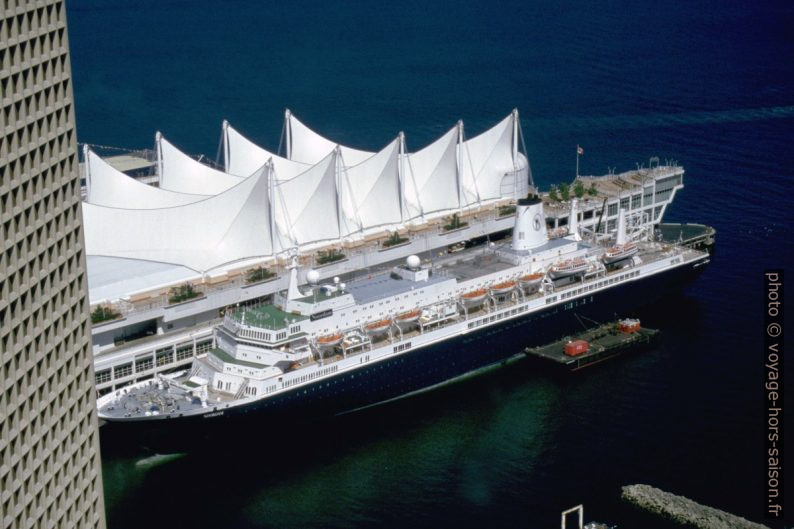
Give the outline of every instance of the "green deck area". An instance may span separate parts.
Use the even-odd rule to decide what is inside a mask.
[[[283,311],[272,305],[263,305],[257,307],[243,308],[233,313],[231,317],[241,323],[243,319],[243,314],[245,314],[245,324],[271,330],[278,330],[286,328],[288,324],[300,321],[307,318],[297,314],[293,314]]]
[[[320,288],[316,288],[312,295],[302,297],[297,300],[306,303],[314,303],[327,300],[328,299],[340,296],[343,293],[336,291],[328,293],[325,289]]]
[[[209,350],[209,352],[225,363],[234,364],[258,369],[262,369],[268,367],[267,365],[257,363],[238,359],[233,357],[223,350],[218,348]]]

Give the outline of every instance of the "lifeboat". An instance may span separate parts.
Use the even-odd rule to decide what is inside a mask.
[[[501,283],[495,284],[490,286],[490,290],[493,295],[502,295],[508,293],[514,289],[516,285],[516,281],[506,281]]]
[[[549,276],[553,279],[559,279],[579,275],[584,273],[588,269],[589,265],[585,259],[581,258],[576,258],[563,261],[552,265],[549,271]]]
[[[395,317],[395,321],[401,328],[405,328],[415,324],[421,315],[421,310],[417,309],[415,310],[399,314]]]
[[[636,244],[631,242],[625,244],[613,246],[607,249],[605,253],[603,254],[602,259],[605,264],[612,264],[633,256],[638,252],[638,248]]]
[[[484,289],[477,290],[471,291],[462,295],[461,298],[464,304],[468,307],[473,307],[478,305],[483,302],[487,295],[487,291]]]
[[[318,345],[323,348],[332,348],[338,345],[342,342],[343,338],[343,333],[338,333],[317,337],[316,341]]]
[[[534,290],[541,282],[546,274],[540,273],[533,273],[531,274],[525,275],[519,278],[519,284],[522,288],[526,289],[530,289]]]
[[[370,323],[365,326],[365,330],[369,335],[374,336],[380,335],[388,331],[391,324],[391,320],[389,319],[382,320]]]

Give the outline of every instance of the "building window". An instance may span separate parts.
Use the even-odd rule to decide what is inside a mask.
[[[176,361],[182,361],[187,360],[193,356],[193,345],[185,345],[177,348],[176,353]]]
[[[161,349],[156,352],[156,366],[159,367],[169,364],[173,362],[173,351],[169,348],[167,349]]]
[[[146,371],[151,370],[153,365],[153,360],[151,355],[146,357],[138,358],[135,361],[135,369],[136,373],[138,373]]]
[[[96,384],[100,384],[108,382],[111,380],[111,369],[104,369],[106,370],[96,371],[95,376]]]
[[[114,378],[117,379],[128,376],[132,374],[132,363],[128,363],[120,366],[113,367]]]

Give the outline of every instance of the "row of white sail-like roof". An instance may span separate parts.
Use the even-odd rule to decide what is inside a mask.
[[[310,130],[287,111],[285,122],[288,158],[280,157],[249,141],[225,122],[223,129],[225,171],[216,170],[191,158],[158,134],[156,140],[160,188],[149,187],[115,170],[93,153],[86,152],[88,195],[83,207],[87,254],[140,259],[176,264],[203,272],[240,260],[272,256],[292,249],[407,225],[419,225],[432,217],[476,206],[501,198],[518,198],[526,194],[528,185],[528,159],[518,151],[518,116],[516,111],[487,132],[464,142],[462,122],[419,152],[407,153],[402,133],[376,154],[337,145]]]

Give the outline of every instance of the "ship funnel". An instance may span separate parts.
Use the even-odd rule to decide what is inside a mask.
[[[571,200],[571,205],[569,219],[569,235],[573,236],[573,240],[579,241],[582,239],[579,233],[578,222],[578,218],[577,201],[575,198]]]
[[[525,198],[517,200],[515,224],[513,231],[512,248],[515,250],[530,250],[543,245],[548,241],[545,216],[544,214],[542,200],[536,196]]]
[[[616,245],[622,245],[626,243],[626,225],[625,210],[621,208],[619,212],[617,228],[616,241]]]

